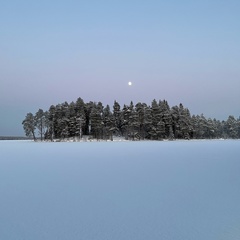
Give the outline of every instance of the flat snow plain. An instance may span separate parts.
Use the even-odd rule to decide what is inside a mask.
[[[0,239],[9,240],[114,240],[240,240],[240,141],[228,140],[205,141],[137,142],[110,142],[36,143],[29,141],[0,141]]]

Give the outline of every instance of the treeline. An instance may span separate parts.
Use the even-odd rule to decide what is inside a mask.
[[[87,135],[92,138],[109,140],[113,140],[113,136],[122,136],[129,140],[142,140],[147,139],[151,140],[176,139],[207,139],[228,138],[235,139],[240,138],[240,119],[236,119],[230,115],[226,121],[221,121],[209,118],[205,118],[203,114],[199,115],[191,115],[189,110],[182,105],[181,103],[177,106],[170,107],[166,100],[157,101],[154,99],[150,106],[140,102],[135,105],[132,102],[128,105],[121,107],[116,100],[111,111],[108,104],[105,108],[102,103],[90,102],[86,103],[79,97],[76,102],[58,104],[50,106],[49,110],[44,112],[41,108],[34,114],[28,113],[22,123],[26,136],[31,137],[36,140],[38,136],[41,140],[52,140],[56,139],[63,140],[69,138],[81,139],[83,135]]]
[[[12,136],[0,136],[0,140],[27,140],[30,138],[26,137]]]

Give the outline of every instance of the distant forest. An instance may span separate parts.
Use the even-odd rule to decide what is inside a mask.
[[[150,105],[138,102],[135,106],[132,101],[129,105],[125,105],[121,108],[120,104],[114,100],[112,111],[109,105],[105,106],[100,102],[96,103],[91,101],[86,103],[79,97],[76,102],[69,103],[65,102],[61,104],[51,105],[48,111],[44,111],[40,109],[34,114],[28,112],[22,123],[26,136],[36,140],[38,139],[52,141],[56,139],[60,141],[72,138],[79,141],[84,136],[96,139],[113,140],[113,136],[118,136],[123,137],[127,140],[142,140],[146,139],[153,140],[162,140],[167,139],[171,140],[178,139],[211,139],[226,138],[236,139],[240,138],[240,118],[236,119],[230,115],[226,121],[221,121],[209,118],[205,118],[203,114],[199,115],[191,115],[190,111],[181,104],[171,107],[166,100],[157,101],[154,99]]]

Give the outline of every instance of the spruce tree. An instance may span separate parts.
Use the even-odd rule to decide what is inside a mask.
[[[117,131],[122,137],[123,135],[123,131],[124,131],[123,127],[124,123],[123,123],[124,121],[122,111],[120,106],[118,102],[115,99],[113,107],[113,113],[114,125],[116,129],[114,130]]]
[[[100,103],[97,104],[99,105],[94,104],[92,109],[91,112],[90,116],[91,124],[91,134],[95,137],[93,138],[101,139],[103,136],[103,130],[102,132],[103,127],[102,110],[102,104]]]
[[[159,105],[155,99],[152,101],[151,108],[152,118],[152,122],[151,129],[149,133],[151,137],[152,140],[159,140],[157,139],[161,138],[162,132],[161,113]]]
[[[115,130],[116,132],[116,128],[114,122],[114,118],[112,112],[111,113],[110,108],[108,104],[103,110],[102,121],[103,119],[103,138],[106,139],[111,139],[109,140],[113,141],[113,134]]]

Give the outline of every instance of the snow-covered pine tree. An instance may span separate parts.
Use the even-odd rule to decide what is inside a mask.
[[[129,124],[128,122],[129,128],[129,136],[133,139],[131,140],[136,140],[136,139],[140,140],[140,126],[139,115],[135,108],[134,108],[133,104],[129,106],[131,107],[130,108],[131,112],[129,118]]]
[[[138,117],[138,121],[139,131],[138,129],[140,139],[144,139],[145,137],[145,112],[147,105],[145,104],[143,104],[139,102],[135,105],[135,110],[137,113]]]
[[[224,125],[224,131],[226,135],[227,139],[228,138],[236,139],[238,136],[238,127],[237,120],[233,117],[235,116],[230,115]]]
[[[77,129],[77,119],[75,109],[75,103],[73,102],[71,102],[68,107],[67,115],[66,116],[68,120],[68,125],[69,137],[74,137],[76,136],[76,132],[78,132]]]
[[[214,123],[214,121],[210,118],[208,118],[207,121],[207,129],[208,127],[207,132],[208,137],[206,138],[211,139],[217,138],[216,137],[216,129]]]
[[[118,130],[118,135],[119,133],[122,137],[123,135],[123,131],[124,131],[123,127],[123,123],[124,121],[122,111],[119,103],[115,100],[114,103],[113,107],[113,111],[114,125],[116,129],[117,132]]]
[[[183,107],[183,106],[180,102],[179,106],[176,106],[172,107],[171,112],[173,120],[173,130],[175,138],[191,139],[189,138],[192,137],[193,132],[193,128],[191,124],[191,117],[190,113],[188,109]]]
[[[125,139],[128,140],[129,130],[129,117],[131,113],[131,110],[128,108],[130,107],[124,104],[122,111],[122,117],[123,121],[122,128]]]
[[[161,138],[162,130],[162,124],[160,124],[161,120],[161,113],[159,105],[155,99],[152,101],[151,108],[152,118],[152,122],[151,129],[149,133],[151,137],[152,140],[159,140],[157,139]]]
[[[240,137],[240,116],[237,120],[237,134],[239,140]]]
[[[91,101],[87,103],[86,102],[84,109],[86,122],[84,130],[84,134],[86,135],[90,135],[91,133],[91,121],[90,116],[93,108],[96,104]]]
[[[167,101],[165,100],[161,101],[159,101],[159,105],[161,114],[161,118],[164,123],[164,127],[162,123],[162,128],[166,129],[165,130],[165,132],[163,134],[164,139],[165,137],[168,138],[173,139],[173,135],[172,126],[173,122],[170,110],[170,108]]]
[[[147,138],[147,139],[151,139],[151,134],[150,134],[152,127],[152,110],[150,106],[147,106],[144,102],[143,107],[144,105],[144,128],[143,126],[144,130],[144,139]]]
[[[79,136],[80,140],[82,138],[83,132],[85,128],[86,122],[86,118],[84,109],[85,105],[83,100],[79,97],[76,102],[75,105],[76,122],[76,131],[75,135],[78,136]]]
[[[116,129],[115,127],[113,114],[110,109],[110,107],[108,104],[103,110],[103,116],[102,114],[103,124],[103,138],[106,139],[111,139],[109,140],[113,141],[113,134]]]
[[[213,137],[218,138],[222,138],[223,134],[223,127],[221,121],[217,120],[214,118],[213,121],[214,130],[215,136]]]
[[[35,121],[36,127],[38,130],[40,136],[41,142],[43,139],[44,133],[45,135],[47,121],[46,117],[46,113],[41,109],[39,109],[36,113],[34,119],[35,117]]]
[[[27,113],[26,117],[25,118],[22,123],[23,125],[24,130],[27,137],[33,137],[34,141],[36,141],[35,132],[36,127],[36,123],[34,115],[31,113]]]
[[[103,107],[101,103],[100,102],[97,104],[98,105],[94,104],[90,115],[91,127],[91,134],[95,137],[93,138],[102,139],[103,137],[103,130],[102,132],[103,127],[102,110],[103,110],[102,107]]]
[[[56,113],[56,120],[57,118],[56,127],[56,134],[57,138],[61,138],[62,139],[66,138],[70,136],[69,127],[69,115],[70,117],[69,108],[69,104],[66,102],[63,103],[58,105],[57,104]]]
[[[56,107],[53,105],[52,104],[47,112],[47,118],[46,122],[47,126],[47,130],[45,134],[45,139],[50,139],[52,142],[55,137],[54,129],[55,123],[55,117]]]

